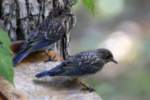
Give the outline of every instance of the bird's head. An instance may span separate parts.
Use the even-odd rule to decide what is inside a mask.
[[[53,3],[53,8],[62,10],[66,9],[70,9],[71,7],[77,3],[77,0],[54,0]]]
[[[112,52],[107,49],[97,49],[97,53],[100,59],[103,60],[103,61],[105,64],[109,62],[113,62],[117,64],[118,63],[114,58],[112,53],[110,53]]]
[[[70,7],[74,6],[77,2],[77,0],[63,0],[66,6],[70,8]]]

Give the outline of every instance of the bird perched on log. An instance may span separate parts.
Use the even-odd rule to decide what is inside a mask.
[[[55,43],[56,42],[62,38],[63,38],[64,34],[70,32],[70,31],[75,24],[75,17],[72,13],[70,9],[71,8],[66,7],[65,9],[55,9],[55,11],[52,11],[43,23],[42,23],[34,30],[30,33],[29,38],[25,45],[24,46],[23,50],[20,51],[13,59],[14,66],[15,65],[19,63],[30,54],[37,51],[42,50],[47,50],[51,44]]]
[[[111,62],[118,63],[116,62],[118,61],[114,60],[113,55],[109,50],[105,49],[95,49],[97,50],[86,51],[79,53],[73,56],[71,56],[67,59],[63,61],[58,65],[54,68],[50,70],[39,73],[35,76],[38,78],[41,78],[47,76],[52,76],[50,77],[58,76],[78,77],[76,78],[87,75],[94,74],[101,70],[106,63]],[[90,88],[85,85],[83,85],[87,87],[87,89],[91,90],[91,88]]]

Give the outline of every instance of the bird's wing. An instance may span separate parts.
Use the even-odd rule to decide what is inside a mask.
[[[76,61],[80,64],[78,64],[79,66],[86,65],[92,65],[97,64],[100,60],[98,56],[97,56],[95,52],[87,51],[89,52],[81,52],[81,54],[80,54],[76,57],[78,61]]]
[[[28,44],[32,47],[32,46],[36,46],[36,48],[38,44],[42,44],[41,46],[46,46],[44,45],[48,43],[43,44],[44,41],[45,42],[49,41],[49,45],[55,42],[59,39],[60,37],[56,34],[63,34],[61,33],[62,31],[60,30],[61,24],[62,23],[58,22],[55,18],[54,20],[50,20],[48,23],[46,19],[46,23],[45,20],[38,28],[34,30],[30,33],[29,38]],[[58,39],[57,38],[58,36]]]
[[[35,41],[30,44],[29,45],[31,52],[33,52],[45,49],[47,48],[48,50],[48,48],[53,42],[53,40],[49,41],[51,40],[44,39],[40,39],[42,40]]]
[[[48,71],[45,71],[37,74],[36,77],[41,78],[39,77],[50,76],[80,76],[94,73],[99,70],[100,67],[97,67],[96,63],[97,65],[99,62],[99,60],[95,53],[91,53],[85,52],[83,53],[81,53],[74,56],[71,56],[66,60],[62,62],[54,68]],[[101,64],[100,66],[102,66]]]
[[[33,30],[29,35],[28,42],[29,40],[29,44],[30,43],[41,40],[46,39],[52,41],[56,41],[60,39],[61,38],[60,35],[64,33],[65,33],[65,29],[61,22],[61,20],[59,21],[57,17],[56,19],[50,20],[47,21],[47,20],[42,23],[39,27],[36,28],[38,29]]]
[[[96,71],[97,71],[98,67],[94,67],[98,64],[99,64],[99,59],[96,55],[95,53],[83,52],[85,53],[82,53],[78,55],[72,57],[65,61],[64,62],[63,66],[60,68],[64,70],[63,71],[60,75],[65,75],[63,76],[68,75],[73,76],[84,75],[88,74],[93,73]]]
[[[89,52],[91,51],[87,52],[82,52],[74,56],[71,56],[65,61],[64,62],[66,66],[63,67],[71,66],[80,67],[84,65],[93,65],[99,63],[100,59],[99,58],[96,54],[95,52]]]

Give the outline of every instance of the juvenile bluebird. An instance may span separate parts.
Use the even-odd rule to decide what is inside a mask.
[[[30,54],[37,51],[42,50],[47,50],[51,45],[52,44],[56,42],[62,38],[64,34],[70,32],[75,23],[75,16],[71,13],[70,9],[66,9],[64,10],[57,10],[56,13],[52,13],[52,15],[50,14],[46,20],[37,27],[38,28],[34,30],[30,33],[29,38],[27,42],[24,46],[23,50],[20,51],[13,59],[14,66],[15,65],[19,63]],[[54,17],[51,16],[54,15]]]
[[[101,70],[106,63],[111,62],[118,63],[116,62],[118,61],[114,60],[113,55],[109,50],[105,49],[97,49],[95,50],[85,51],[77,54],[73,56],[67,57],[69,58],[63,61],[58,65],[54,68],[50,70],[42,72],[37,74],[36,77],[39,78],[47,76],[51,76],[52,77],[57,76],[61,76],[76,77],[80,77],[82,76],[94,74]]]

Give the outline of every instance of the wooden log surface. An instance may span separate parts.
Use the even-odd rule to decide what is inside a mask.
[[[83,91],[81,88],[81,85],[80,85],[75,82],[68,81],[68,79],[63,77],[54,78],[50,77],[47,77],[40,79],[35,78],[35,74],[39,72],[43,71],[47,69],[50,69],[57,65],[60,62],[49,62],[45,63],[41,62],[37,63],[25,63],[18,65],[15,69],[15,88],[8,86],[11,87],[9,90],[7,85],[7,91],[4,89],[6,92],[3,91],[4,95],[10,99],[8,100],[102,100],[100,96],[98,96],[96,92]],[[0,89],[0,93],[1,91],[3,89]]]

